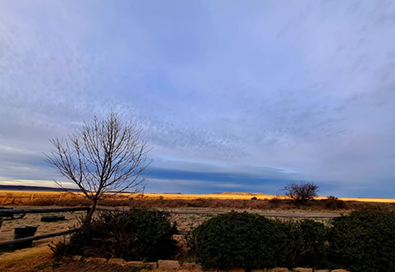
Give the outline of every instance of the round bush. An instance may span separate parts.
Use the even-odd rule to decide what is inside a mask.
[[[100,212],[94,217],[90,223],[82,223],[78,231],[72,234],[69,242],[59,243],[53,249],[56,256],[67,255],[81,255],[85,257],[91,256],[108,258],[124,258],[125,260],[156,261],[160,259],[168,259],[173,256],[176,251],[175,242],[171,237],[176,231],[176,226],[169,221],[169,214],[161,211],[142,209],[132,209],[127,212]]]
[[[395,271],[395,214],[391,212],[381,211],[361,211],[357,212],[353,212],[348,216],[344,216],[334,219],[333,228],[331,229],[329,238],[331,252],[330,253],[330,259],[334,266],[341,267],[349,269],[353,272],[366,271],[374,272],[383,271]]]
[[[262,216],[256,214],[233,212],[217,216],[205,222],[194,230],[190,242],[190,246],[194,251],[198,260],[204,268],[214,268],[226,270],[236,267],[242,267],[247,270],[278,266],[284,263],[284,252],[286,237],[284,230],[284,224],[275,221],[269,220]]]

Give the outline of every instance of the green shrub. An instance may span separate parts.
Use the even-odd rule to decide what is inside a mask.
[[[361,211],[357,212],[353,212],[348,216],[344,216],[334,219],[333,226],[330,231],[329,239],[330,245],[330,259],[333,265],[337,267],[341,267],[349,269],[353,272],[366,271],[374,272],[383,271],[395,271],[395,214],[391,212],[381,211]]]
[[[228,270],[234,267],[242,267],[247,270],[278,266],[284,264],[284,251],[286,238],[285,229],[285,225],[273,220],[269,220],[262,216],[256,214],[233,212],[217,216],[205,222],[194,230],[191,238],[189,244],[196,254],[197,260],[201,263],[204,268],[214,268]]]
[[[286,262],[288,268],[297,267],[306,267],[327,268],[327,256],[328,248],[327,244],[328,232],[328,228],[324,224],[310,220],[285,223],[287,226],[287,230],[288,238],[286,250]]]
[[[69,255],[96,256],[107,258],[122,258],[130,260],[155,261],[159,259],[168,259],[175,254],[176,248],[172,236],[176,231],[176,226],[169,221],[169,214],[155,210],[137,209],[132,209],[127,212],[102,212],[97,214],[90,223],[81,223],[79,230],[71,235],[70,241],[57,244],[53,249],[55,256]]]

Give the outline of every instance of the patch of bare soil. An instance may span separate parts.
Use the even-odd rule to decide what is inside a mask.
[[[14,231],[15,227],[24,226],[32,226],[37,225],[39,226],[35,235],[40,235],[58,232],[65,231],[78,226],[78,220],[77,218],[82,216],[85,212],[63,212],[61,215],[65,215],[65,220],[63,220],[52,222],[41,222],[41,217],[49,215],[60,215],[59,213],[46,213],[26,214],[25,217],[20,219],[6,220],[3,221],[2,226],[0,230],[0,242],[12,240],[13,239]],[[39,206],[34,208],[40,208]],[[25,208],[23,207],[17,207],[20,208]]]

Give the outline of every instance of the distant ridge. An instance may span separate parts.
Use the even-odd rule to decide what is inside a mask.
[[[81,190],[77,189],[71,189],[67,188],[65,189],[54,187],[49,187],[35,186],[15,185],[0,185],[0,191],[5,191],[9,190],[14,191],[38,191],[57,192],[62,192],[69,191],[78,192]]]

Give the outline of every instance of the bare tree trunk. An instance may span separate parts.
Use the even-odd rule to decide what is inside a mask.
[[[94,198],[93,201],[92,206],[91,206],[89,211],[85,219],[85,223],[90,223],[91,219],[93,214],[96,209],[97,204],[98,200],[98,198]]]

